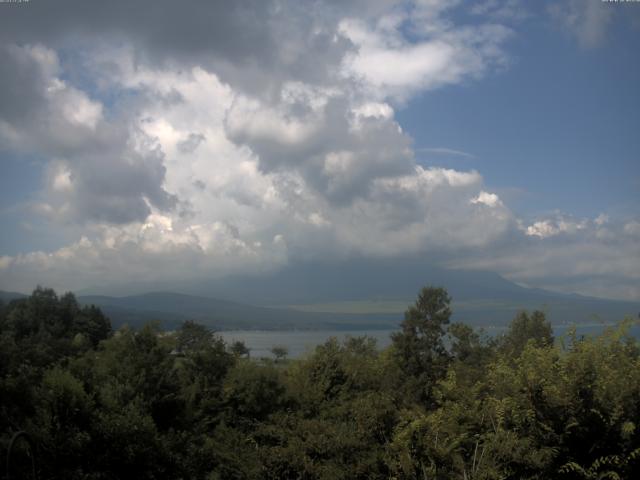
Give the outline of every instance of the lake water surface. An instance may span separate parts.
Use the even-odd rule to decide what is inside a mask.
[[[237,331],[225,331],[217,332],[228,343],[235,341],[243,341],[250,350],[252,358],[273,357],[270,351],[273,346],[282,346],[288,348],[289,358],[298,358],[313,351],[316,346],[325,342],[331,337],[335,337],[341,341],[349,336],[354,337],[367,336],[375,339],[379,348],[387,347],[391,342],[390,336],[395,330],[352,330],[348,331],[340,330],[294,331],[249,331],[239,330]],[[576,327],[578,335],[598,335],[609,325],[581,325]],[[555,337],[558,338],[565,334],[570,327],[565,325],[558,325],[553,327]],[[489,335],[497,335],[504,331],[506,327],[489,327],[484,330]],[[640,339],[640,325],[633,325],[630,331],[635,338]]]

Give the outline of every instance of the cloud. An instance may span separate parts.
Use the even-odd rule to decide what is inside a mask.
[[[634,220],[629,222],[624,225],[623,230],[625,234],[631,237],[640,238],[640,222]]]
[[[207,139],[203,134],[199,133],[189,133],[187,137],[176,145],[180,152],[189,154],[194,152],[201,143]]]
[[[546,238],[562,234],[575,233],[588,227],[588,223],[586,220],[578,221],[566,218],[562,216],[558,216],[554,219],[546,219],[535,222],[527,227],[525,231],[526,235],[531,236],[535,236],[541,238]],[[594,221],[598,224],[601,220],[601,217],[599,217]]]
[[[228,115],[226,124],[228,137],[239,145],[247,145],[257,156],[260,168],[265,172],[292,170],[302,175],[306,183],[322,194],[330,201],[338,204],[352,201],[356,197],[365,195],[374,178],[405,174],[411,171],[414,164],[410,138],[403,133],[393,118],[363,109],[360,105],[352,107],[348,99],[340,94],[315,106],[305,103],[290,104],[283,102],[277,110],[255,104],[250,107],[234,105]]]
[[[54,155],[66,155],[86,146],[84,138],[93,136],[96,130],[96,126],[102,119],[102,104],[91,99],[83,92],[69,85],[60,78],[61,69],[56,52],[40,45],[28,45],[21,47],[14,44],[7,44],[0,46],[0,59],[5,73],[0,80],[0,137],[3,141],[4,149],[12,149],[21,151],[38,150],[50,152]]]
[[[94,225],[85,230],[85,239],[57,250],[16,256],[4,261],[2,286],[17,285],[28,288],[29,282],[41,281],[63,289],[117,282],[119,278],[142,279],[161,276],[169,281],[194,276],[216,275],[273,268],[298,258],[338,257],[351,254],[381,256],[481,246],[502,235],[512,222],[511,214],[501,203],[472,204],[485,188],[480,173],[417,166],[413,160],[410,141],[393,118],[393,109],[385,103],[350,102],[343,94],[307,95],[305,86],[284,86],[283,99],[273,106],[234,90],[212,73],[197,67],[185,72],[140,66],[134,69],[124,68],[111,81],[124,91],[145,91],[145,101],[138,105],[136,128],[141,138],[150,141],[127,151],[150,148],[163,168],[162,186],[183,201],[173,209],[151,204],[145,206],[151,213],[129,223],[103,224],[93,211]],[[134,176],[133,165],[145,165],[141,158],[129,161],[125,178],[107,176],[111,173],[101,170],[104,187],[88,181],[81,166],[58,160],[50,165],[48,204],[92,208],[102,188],[123,189],[112,197],[127,200],[128,181],[141,185],[143,180]],[[288,122],[302,122],[303,118],[315,131],[313,137],[287,128]],[[274,110],[271,125],[261,123],[264,108]],[[166,92],[173,92],[180,101],[166,103]],[[56,208],[45,208],[44,215],[56,215]],[[126,66],[130,59],[119,57],[116,62]]]
[[[335,2],[325,5],[321,2],[303,3],[295,1],[247,0],[229,3],[192,0],[184,3],[144,0],[132,4],[124,0],[114,0],[108,4],[90,6],[80,0],[61,0],[54,5],[49,2],[38,2],[26,8],[14,9],[11,14],[0,17],[0,37],[5,42],[46,44],[56,48],[77,48],[78,44],[91,49],[105,45],[128,44],[135,48],[139,62],[156,65],[171,65],[189,68],[198,65],[217,72],[223,80],[232,83],[239,89],[254,94],[258,92],[268,95],[272,88],[278,89],[281,84],[293,77],[312,84],[326,84],[336,73],[344,52],[352,46],[346,39],[335,35],[335,22],[345,14],[358,14],[359,2]],[[366,2],[367,9],[375,12],[392,2]]]
[[[49,188],[47,198],[51,214],[61,221],[125,223],[144,219],[151,211],[151,206],[164,210],[172,209],[178,200],[163,188],[165,169],[163,162],[164,154],[152,140],[126,118],[109,119],[105,117],[103,104],[62,80],[62,69],[56,52],[40,45],[30,46],[6,45],[0,48],[0,56],[7,73],[0,82],[0,91],[7,102],[0,103],[0,139],[7,150],[38,155],[51,163]]]
[[[38,252],[3,258],[0,288],[30,289],[35,280],[63,289],[76,289],[87,285],[114,284],[124,277],[133,282],[161,278],[170,282],[187,278],[269,270],[296,259],[340,258],[345,255],[361,255],[377,257],[452,251],[456,249],[488,245],[508,229],[511,221],[509,213],[504,207],[479,205],[469,208],[469,201],[482,183],[479,174],[443,170],[426,170],[418,167],[417,174],[377,181],[369,197],[359,199],[349,206],[330,207],[311,190],[305,188],[301,178],[272,178],[273,198],[255,206],[243,205],[236,201],[236,194],[219,198],[219,204],[206,209],[205,204],[194,199],[195,216],[181,219],[173,215],[151,214],[145,222],[119,226],[97,226],[78,242],[50,253]]]
[[[614,13],[613,5],[607,3],[600,0],[570,0],[567,2],[554,2],[549,7],[549,11],[553,19],[563,28],[574,35],[580,45],[586,48],[592,48],[602,44],[606,37],[608,29],[612,21]]]
[[[394,13],[372,22],[355,19],[347,19],[340,22],[339,31],[357,47],[357,52],[348,52],[343,62],[343,74],[362,82],[370,94],[379,98],[391,98],[404,103],[415,92],[434,89],[449,84],[458,84],[470,78],[479,78],[491,68],[505,65],[508,60],[501,46],[511,34],[511,30],[504,26],[495,24],[485,24],[456,27],[440,16],[445,7],[435,10],[432,4],[417,9],[414,15]],[[402,32],[408,28],[420,38],[416,41],[409,41]]]
[[[489,207],[494,207],[503,206],[502,202],[499,197],[495,194],[483,191],[481,191],[478,195],[469,201],[473,204],[480,204],[485,205]]]
[[[30,290],[37,282],[64,289],[163,278],[168,281],[273,269],[301,259],[412,256],[498,270],[520,281],[593,291],[597,287],[580,282],[603,262],[611,261],[598,278],[612,279],[632,293],[636,274],[618,258],[624,252],[632,255],[638,227],[631,219],[621,228],[613,222],[580,221],[566,217],[541,218],[525,227],[477,172],[417,165],[415,153],[470,157],[467,153],[445,148],[413,149],[413,140],[399,125],[395,112],[418,93],[473,81],[509,65],[506,44],[514,32],[500,22],[514,19],[512,2],[486,2],[467,24],[459,24],[461,2],[421,1],[311,2],[250,0],[228,3],[197,1],[178,3],[165,0],[92,4],[78,0],[35,2],[0,17],[2,76],[0,80],[0,136],[3,153],[35,155],[43,166],[44,188],[31,199],[31,214],[45,220],[48,230],[77,240],[42,251],[0,257],[0,288]],[[597,21],[579,18],[571,23],[597,32]],[[576,260],[573,268],[561,268],[564,258]],[[625,240],[611,239],[622,232]]]
[[[539,220],[528,226],[521,228],[520,233],[512,232],[512,236],[505,241],[472,255],[463,255],[448,262],[450,266],[462,268],[480,268],[498,272],[515,281],[532,286],[572,293],[576,292],[600,297],[633,300],[640,298],[640,244],[638,240],[637,220],[609,219],[604,223],[601,215],[593,219],[575,219],[561,215],[557,215],[551,218]]]
[[[266,245],[257,243],[249,244],[238,238],[232,227],[219,222],[208,225],[191,225],[187,227],[175,225],[170,218],[159,215],[151,215],[143,225],[113,228],[105,227],[92,239],[84,236],[77,242],[52,252],[33,252],[12,257],[0,257],[1,289],[10,286],[18,290],[28,291],[33,288],[35,278],[38,282],[60,289],[77,289],[93,285],[148,281],[161,278],[171,281],[196,278],[200,276],[215,277],[221,273],[236,272],[254,272],[283,263],[281,243],[276,239]]]

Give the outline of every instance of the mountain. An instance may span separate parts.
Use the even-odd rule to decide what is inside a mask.
[[[414,301],[420,288],[426,285],[445,286],[453,299],[453,320],[479,326],[505,325],[521,310],[542,309],[553,324],[614,323],[629,315],[636,317],[640,311],[640,302],[610,300],[523,287],[492,272],[443,269],[424,260],[404,259],[371,260],[367,259],[351,260],[342,262],[300,262],[277,271],[254,276],[238,275],[212,279],[207,278],[169,284],[158,281],[153,284],[121,285],[111,289],[101,288],[77,292],[81,303],[98,305],[109,315],[116,327],[124,323],[139,325],[150,320],[159,320],[165,328],[173,328],[189,318],[219,329],[323,329],[394,328],[401,322],[404,310]],[[21,294],[2,292],[0,299],[18,298]]]
[[[0,301],[7,303],[15,299],[25,298],[27,296],[25,295],[17,292],[13,292],[1,291],[0,289]]]
[[[492,272],[451,270],[435,266],[427,262],[413,259],[381,259],[374,261],[365,258],[341,262],[308,262],[286,267],[276,272],[259,276],[233,276],[185,285],[191,294],[208,295],[240,301],[248,299],[255,304],[277,305],[345,301],[361,299],[392,299],[413,300],[420,289],[425,285],[445,286],[454,299],[525,298],[530,291]]]
[[[454,270],[437,267],[426,260],[400,259],[353,259],[341,262],[299,262],[276,271],[253,275],[231,275],[218,278],[201,278],[187,281],[167,283],[160,280],[150,283],[129,284],[123,283],[113,286],[84,289],[78,294],[93,294],[100,293],[115,296],[123,296],[155,291],[170,291],[199,296],[217,298],[264,306],[343,301],[363,299],[413,299],[421,287],[427,284],[445,286],[454,298],[463,299],[475,298],[480,299],[499,297],[520,298],[528,297],[532,289],[524,288],[492,272]]]
[[[395,259],[384,260],[358,259],[340,262],[299,262],[278,271],[255,276],[237,275],[214,279],[201,279],[175,284],[121,285],[119,289],[111,289],[111,294],[122,295],[154,288],[188,295],[180,297],[175,293],[156,293],[94,302],[117,313],[117,318],[126,318],[126,312],[145,312],[145,315],[173,319],[186,316],[209,320],[224,328],[323,328],[329,325],[355,326],[360,325],[397,325],[402,319],[402,314],[423,285],[445,286],[453,299],[453,320],[476,325],[505,325],[521,310],[543,309],[553,324],[618,322],[628,315],[636,316],[640,310],[640,302],[609,300],[523,287],[492,272],[443,269],[423,260]]]
[[[94,295],[77,297],[80,303],[86,305],[92,304],[101,308],[110,318],[115,327],[125,324],[139,326],[149,321],[159,321],[165,329],[174,329],[186,320],[193,320],[218,330],[241,329],[262,329],[266,330],[289,329],[367,329],[394,328],[398,322],[397,315],[387,314],[366,315],[342,313],[304,312],[294,310],[260,307],[228,301],[169,292],[153,292],[140,295],[117,297]]]

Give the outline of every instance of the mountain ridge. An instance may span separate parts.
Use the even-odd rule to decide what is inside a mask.
[[[132,292],[127,295],[115,295],[107,289],[85,289],[75,293],[82,304],[96,304],[111,317],[115,326],[125,324],[138,325],[150,320],[159,320],[165,328],[172,328],[187,320],[194,320],[219,329],[311,329],[334,328],[343,329],[396,328],[402,320],[402,314],[424,285],[445,286],[452,297],[453,321],[461,321],[477,326],[506,325],[518,311],[540,309],[545,311],[553,324],[609,323],[619,321],[628,315],[636,316],[640,308],[640,302],[604,299],[522,286],[508,280],[494,272],[454,270],[435,266],[426,261],[418,262],[400,259],[374,262],[356,259],[340,263],[305,262],[259,276],[238,275],[217,279],[201,279],[186,281],[169,287],[142,291],[143,285],[128,289],[121,284],[119,292]]]

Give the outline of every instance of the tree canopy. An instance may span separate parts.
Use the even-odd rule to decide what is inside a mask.
[[[543,312],[519,313],[503,336],[492,338],[463,324],[449,324],[451,299],[443,288],[426,287],[408,309],[390,347],[380,350],[368,336],[329,340],[301,359],[285,359],[286,351],[275,346],[276,359],[249,358],[246,345],[228,345],[207,327],[190,321],[174,332],[164,332],[155,324],[112,331],[107,318],[96,307],[80,306],[72,294],[58,295],[50,289],[37,288],[31,296],[0,307],[0,447],[5,454],[15,432],[26,431],[36,447],[39,478],[80,479],[411,479],[567,479],[640,478],[640,347],[629,331],[631,319],[594,337],[581,337],[572,332],[556,340]],[[16,454],[9,468],[14,477],[20,472]]]

